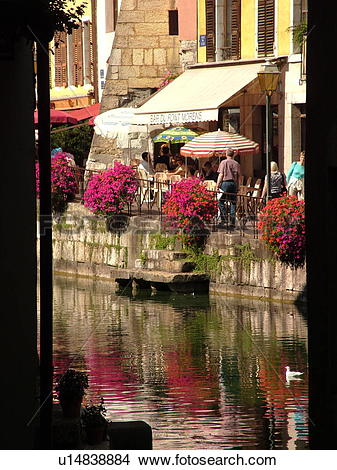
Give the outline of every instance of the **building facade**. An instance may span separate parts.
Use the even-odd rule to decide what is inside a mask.
[[[305,147],[305,104],[306,100],[305,67],[305,44],[298,44],[304,38],[299,35],[307,21],[307,0],[198,0],[198,63],[210,64],[216,62],[267,60],[277,62],[281,75],[278,92],[272,97],[273,111],[273,157],[283,169],[287,169]],[[244,94],[233,98],[223,106],[221,127],[239,132],[259,142],[262,150],[261,155],[256,157],[254,162],[245,161],[246,171],[257,176],[264,172],[265,133],[263,126],[265,111],[257,80],[244,89]]]
[[[115,32],[102,99],[101,112],[109,109],[128,106],[139,107],[136,114],[145,119],[144,123],[157,126],[148,128],[150,135],[166,127],[179,124],[211,131],[219,128],[240,133],[260,144],[260,154],[243,156],[240,162],[245,176],[263,177],[265,173],[265,151],[266,147],[265,124],[265,97],[258,84],[257,72],[266,59],[276,63],[281,74],[278,89],[272,96],[272,109],[273,123],[272,141],[273,159],[279,163],[280,168],[286,171],[305,146],[305,71],[302,48],[294,39],[306,21],[307,0],[166,0],[162,1],[136,0],[122,0],[116,24]],[[122,150],[118,150],[111,140],[95,135],[89,159],[94,159],[100,168],[109,165],[113,156],[125,156]],[[131,145],[134,149],[133,157],[149,147],[147,140],[136,137]],[[167,72],[182,73],[177,79],[155,94]]]
[[[97,51],[96,50],[95,25],[93,21],[92,8],[92,2],[88,1],[86,6],[84,14],[78,28],[73,30],[71,35],[64,32],[57,32],[50,46],[50,88],[51,106],[56,109],[65,110],[79,109],[95,103],[97,98],[97,72],[95,68]]]
[[[121,0],[89,0],[86,5],[84,14],[78,28],[73,30],[71,35],[65,32],[57,33],[50,46],[50,72],[51,100],[53,108],[68,111],[82,108],[100,102],[105,84],[106,75],[114,37],[117,18]]]
[[[101,105],[101,113],[113,108],[128,107],[138,107],[158,89],[165,78],[170,74],[179,74],[188,65],[194,63],[197,59],[196,23],[197,11],[197,3],[193,0],[122,0],[116,23],[112,48],[108,62],[108,66]],[[148,149],[148,137],[147,132],[130,137],[129,148],[118,147],[118,141],[95,134],[87,164],[88,168],[104,168],[113,164],[113,158],[139,156],[143,151]]]

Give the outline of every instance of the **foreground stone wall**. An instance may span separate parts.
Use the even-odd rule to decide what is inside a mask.
[[[72,203],[66,216],[53,227],[54,270],[81,275],[108,278],[119,269],[146,269],[146,251],[156,249],[159,257],[158,238],[161,228],[159,217],[136,216],[129,219],[127,231],[119,234],[107,232],[104,220],[93,216],[84,209],[82,205]],[[211,260],[217,259],[216,269],[210,271],[211,279],[211,291],[219,293],[291,301],[304,294],[306,278],[305,268],[293,270],[276,261],[259,241],[221,232],[215,232],[210,235],[205,252]],[[180,250],[176,241],[166,246],[163,252],[162,269],[165,269],[165,255],[167,258],[167,250]],[[172,239],[172,234],[161,233],[160,237],[168,236]]]

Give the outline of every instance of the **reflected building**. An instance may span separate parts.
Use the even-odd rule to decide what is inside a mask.
[[[307,378],[292,384],[286,384],[284,370],[286,365],[306,371],[307,353],[306,321],[294,306],[233,299],[217,296],[205,299],[187,295],[162,294],[160,300],[150,292],[140,300],[131,292],[126,296],[116,295],[112,283],[66,278],[55,278],[55,372],[61,372],[70,366],[88,370],[91,385],[86,400],[104,398],[110,420],[144,419],[153,427],[154,448],[163,449],[187,448],[230,449],[279,449],[307,445]]]

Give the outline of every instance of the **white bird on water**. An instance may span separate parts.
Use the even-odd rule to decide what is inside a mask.
[[[299,376],[303,374],[303,372],[293,371],[291,371],[289,366],[287,366],[285,367],[286,371],[286,380],[288,381],[292,379],[299,379]]]

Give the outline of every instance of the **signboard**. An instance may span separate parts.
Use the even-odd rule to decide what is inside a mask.
[[[206,46],[207,42],[207,40],[206,35],[200,35],[199,38],[199,46],[201,47]]]
[[[218,120],[218,109],[212,109],[208,110],[196,110],[186,111],[167,113],[156,113],[144,115],[138,115],[142,121],[145,120],[149,124],[157,125],[158,124],[165,124],[182,123],[197,122]],[[137,117],[137,112],[134,116]]]

